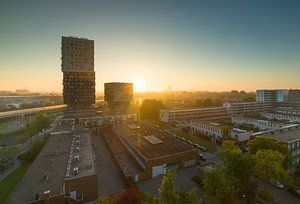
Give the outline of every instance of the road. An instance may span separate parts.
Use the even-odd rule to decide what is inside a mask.
[[[280,189],[268,183],[267,186],[267,192],[268,192],[273,196],[275,203],[280,204],[299,204],[300,202],[300,198],[297,197],[293,195],[286,191],[286,189]],[[260,181],[259,182],[258,189],[263,190],[264,190],[264,183]]]

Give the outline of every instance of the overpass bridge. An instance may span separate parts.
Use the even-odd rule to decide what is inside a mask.
[[[66,107],[66,105],[55,105],[53,106],[48,106],[33,108],[19,110],[15,110],[11,111],[0,112],[0,120],[3,119],[11,118],[16,117],[22,116],[29,115],[37,113],[41,111],[49,110],[62,109]]]

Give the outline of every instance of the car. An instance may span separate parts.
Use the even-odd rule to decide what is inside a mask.
[[[200,159],[200,160],[205,161],[207,161],[207,157],[206,159],[203,154],[199,153],[201,154],[198,154],[198,155]]]
[[[199,146],[201,145],[195,144],[193,145],[197,148],[201,147]]]
[[[207,149],[204,147],[199,145],[199,149],[202,151],[207,152]]]
[[[292,194],[298,197],[300,197],[300,189],[295,187],[290,187],[290,189],[289,187],[287,191]]]
[[[187,140],[187,143],[191,144],[192,146],[193,144],[193,142],[189,140]]]
[[[284,188],[284,185],[280,182],[278,180],[270,179],[269,182],[270,184],[276,187],[281,189]]]

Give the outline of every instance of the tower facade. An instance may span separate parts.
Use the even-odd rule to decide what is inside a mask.
[[[88,108],[95,103],[95,82],[94,59],[94,41],[89,39],[72,37],[68,37],[62,36],[62,43],[61,49],[62,59],[61,57],[62,64],[61,64],[63,75],[63,92],[64,104],[67,104],[68,108],[75,109],[81,109]]]

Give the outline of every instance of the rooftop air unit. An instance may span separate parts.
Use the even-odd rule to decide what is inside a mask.
[[[79,171],[78,167],[74,167],[76,168],[73,168],[73,174],[76,175],[80,172]]]

